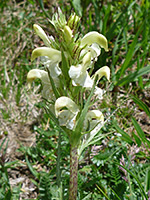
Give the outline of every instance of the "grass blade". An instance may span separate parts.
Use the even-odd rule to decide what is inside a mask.
[[[141,195],[145,197],[146,200],[148,200],[148,196],[147,196],[141,183],[137,176],[133,173],[130,171],[132,170],[130,170],[124,166],[119,163],[116,162],[117,165],[125,169],[137,182],[138,186],[139,187],[141,191]]]
[[[132,100],[139,106],[139,108],[146,112],[146,113],[150,118],[150,110],[148,106],[142,101],[138,98],[134,96],[131,96]]]
[[[137,133],[141,139],[144,144],[146,143],[150,149],[150,143],[145,136],[145,135],[139,124],[137,123],[136,119],[132,117],[132,122],[137,132]]]
[[[76,13],[78,13],[79,16],[82,16],[82,12],[81,1],[79,0],[72,0],[72,4],[74,8]]]
[[[28,159],[28,156],[26,154],[25,159],[27,164],[32,174],[37,178],[39,177],[39,173],[34,169]]]
[[[7,138],[4,138],[0,146],[0,152],[2,148]]]
[[[133,40],[133,41],[130,46],[128,52],[126,56],[126,58],[121,68],[118,72],[119,76],[123,75],[123,74],[125,71],[129,66],[129,64],[131,60],[133,57],[133,56],[137,50],[140,46],[137,48],[136,49],[137,43],[137,42],[139,35],[141,32],[143,28],[143,24],[142,24],[136,34]]]
[[[38,0],[39,2],[39,4],[46,17],[50,18],[49,14],[47,13],[44,7],[43,0]]]
[[[145,191],[149,191],[150,189],[150,166],[147,170],[146,174],[145,183]]]
[[[96,185],[100,192],[104,195],[107,200],[111,200],[109,198],[101,188],[97,185]]]
[[[110,188],[115,195],[118,200],[122,200],[120,198],[114,190],[110,187]]]
[[[148,65],[148,66],[143,68],[138,71],[136,71],[132,73],[131,73],[127,76],[118,81],[119,82],[115,85],[119,86],[122,86],[126,84],[134,81],[139,77],[145,74],[146,74],[150,73],[150,65]]]
[[[115,37],[115,31],[117,28],[118,23],[122,21],[123,16],[126,11],[125,9],[124,13],[123,11],[116,20],[115,23],[113,23],[111,27],[109,29],[106,35],[107,39],[108,37],[110,41],[111,40]]]
[[[125,132],[115,123],[113,124],[114,128],[123,136],[121,138],[125,141],[130,144],[134,143],[133,142],[132,138]]]
[[[139,147],[140,147],[142,142],[141,141],[139,137],[133,132],[132,133],[132,134],[138,146]]]

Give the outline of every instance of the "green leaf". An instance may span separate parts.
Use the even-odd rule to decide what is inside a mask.
[[[148,200],[148,197],[145,191],[144,190],[143,186],[138,178],[137,174],[132,173],[132,171],[119,163],[115,162],[117,165],[123,168],[137,181],[137,185],[141,191],[141,195],[144,197],[145,197],[146,200]]]
[[[72,4],[74,8],[76,13],[78,13],[79,16],[82,16],[82,12],[81,1],[79,0],[72,0]]]
[[[27,155],[26,154],[25,159],[27,164],[32,174],[37,178],[39,177],[39,173],[34,169],[28,159]]]
[[[53,78],[51,76],[49,69],[47,67],[47,70],[49,78],[53,91],[56,98],[56,99],[60,97],[60,95],[55,85]]]
[[[61,68],[63,75],[63,80],[66,86],[67,86],[70,80],[69,74],[68,73],[69,69],[69,65],[68,61],[65,56],[63,50],[61,53],[62,57],[62,61]]]
[[[137,132],[137,133],[141,139],[144,144],[146,143],[150,149],[150,144],[149,140],[147,140],[143,131],[140,126],[137,122],[135,118],[131,117],[133,118],[131,119],[134,126]]]
[[[119,73],[119,76],[123,75],[123,74],[125,71],[129,66],[129,64],[131,60],[133,57],[133,56],[137,50],[140,46],[137,48],[136,49],[137,42],[138,44],[137,40],[138,42],[138,37],[141,32],[143,28],[143,23],[138,30],[133,40],[133,41],[130,46],[127,54],[125,58],[125,60],[122,66],[121,65],[121,69],[116,73]]]
[[[145,180],[145,190],[147,193],[150,189],[150,166],[147,170]]]
[[[59,131],[58,141],[57,154],[56,170],[56,178],[57,186],[60,187],[61,183],[61,168],[60,170],[61,163],[60,165],[61,157],[61,132]]]
[[[136,71],[132,73],[131,73],[127,76],[123,78],[116,83],[116,85],[121,86],[122,86],[128,83],[135,81],[135,79],[136,79],[141,76],[145,74],[146,74],[150,73],[150,65],[148,65],[148,66],[143,68],[138,71]]]
[[[140,108],[141,109],[146,112],[146,113],[150,118],[150,110],[148,106],[142,101],[138,98],[134,96],[131,96],[132,99]]]
[[[115,123],[113,124],[114,128],[123,136],[121,138],[125,141],[130,144],[133,144],[133,141],[131,137],[125,132]]]
[[[135,134],[133,131],[132,134],[139,148],[141,146],[141,142],[140,138],[136,135]]]
[[[72,133],[71,136],[70,141],[72,144],[73,145],[77,145],[79,141],[81,136],[81,132],[83,127],[83,123],[86,115],[88,111],[91,99],[93,95],[97,81],[97,77],[96,76],[95,81],[91,90],[91,92],[86,102],[79,118],[76,125],[75,129]]]
[[[50,18],[49,14],[47,13],[44,7],[43,0],[38,0],[39,2],[39,4],[44,13],[46,17]]]
[[[95,87],[97,80],[95,80],[95,84],[94,82],[92,89],[91,88],[91,92],[88,98],[82,111],[79,119],[77,123],[75,128],[75,132],[80,133],[81,133],[81,131],[83,127],[81,126],[83,126],[83,122],[87,113],[90,103],[92,97],[95,89]]]

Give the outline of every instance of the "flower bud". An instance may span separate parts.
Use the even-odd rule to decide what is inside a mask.
[[[43,41],[45,45],[50,47],[51,42],[50,41],[44,31],[39,25],[35,24],[34,23],[33,27],[36,33]]]
[[[70,42],[72,38],[72,31],[69,26],[66,25],[64,28],[64,35],[66,42]]]
[[[78,17],[75,13],[71,15],[69,19],[67,25],[68,23],[68,25],[71,29],[76,31],[76,29],[80,20],[80,19],[79,15]]]

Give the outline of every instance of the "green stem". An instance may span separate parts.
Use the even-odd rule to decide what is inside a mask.
[[[59,188],[60,188],[61,182],[61,176],[60,165],[61,151],[61,133],[59,129],[59,131],[58,146],[57,155],[58,153],[57,157],[56,172],[56,181]]]
[[[69,192],[69,200],[76,200],[77,196],[78,178],[78,151],[77,153],[78,148],[76,147],[72,147],[71,145],[70,154],[70,177]]]

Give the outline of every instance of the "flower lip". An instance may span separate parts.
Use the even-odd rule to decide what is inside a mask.
[[[79,85],[83,87],[90,88],[92,88],[93,82],[93,81],[86,70],[86,69],[83,65],[79,64],[80,65],[74,66],[72,65],[69,70],[69,75],[72,80],[72,84],[75,86]]]

